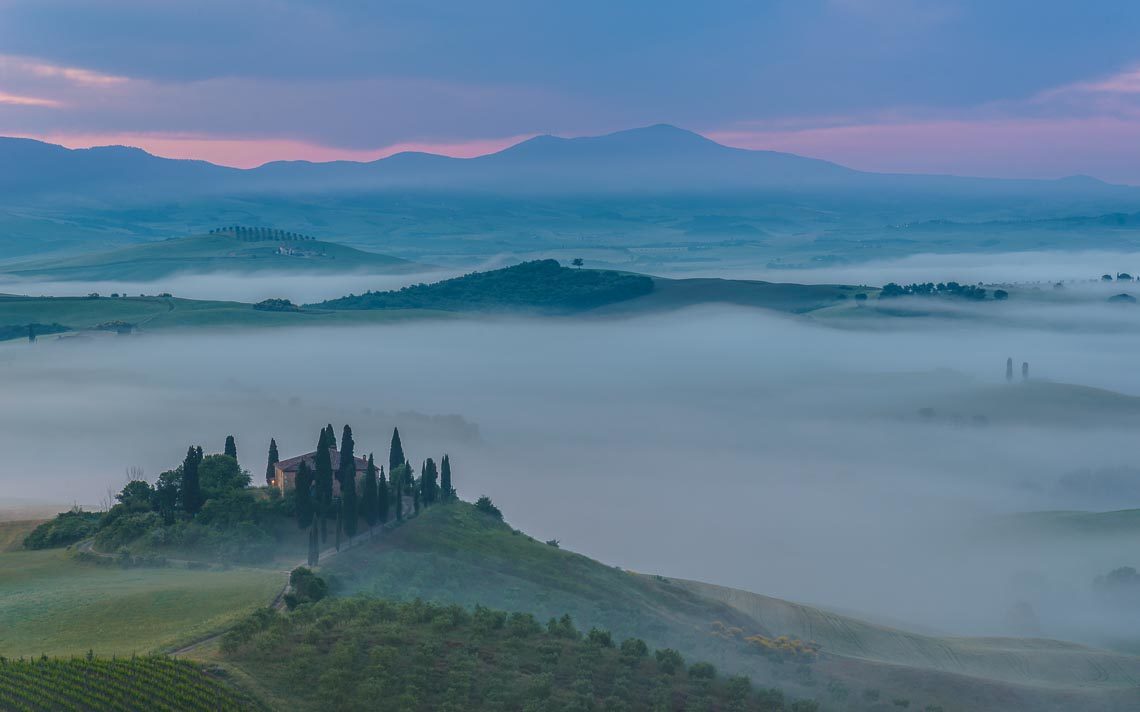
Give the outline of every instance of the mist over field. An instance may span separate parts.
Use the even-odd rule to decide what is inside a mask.
[[[1061,385],[1091,386],[1140,397],[1138,315],[1099,300],[1060,309],[1047,303],[1001,304],[1008,317],[993,320],[917,317],[843,325],[752,310],[706,307],[639,319],[488,319],[359,327],[146,333],[133,336],[10,343],[0,347],[6,406],[0,414],[0,446],[7,454],[0,483],[10,497],[97,504],[122,485],[127,467],[141,467],[149,479],[178,464],[191,442],[219,452],[226,434],[236,435],[241,463],[261,482],[270,436],[286,458],[313,449],[320,426],[352,424],[359,452],[385,457],[392,426],[399,425],[411,462],[450,452],[461,496],[491,495],[514,527],[627,569],[716,583],[952,633],[1053,635],[1091,641],[1140,634],[1140,626],[1099,615],[1089,589],[1094,576],[1137,562],[1135,542],[1113,539],[1061,542],[989,535],[994,517],[1028,510],[1140,508],[1140,488],[1130,487],[1140,409],[1129,397]],[[1031,383],[1004,383],[1006,356],[1031,363]],[[1019,602],[1029,602],[1038,621],[1033,631],[1009,614]],[[210,277],[212,294],[251,289]]]

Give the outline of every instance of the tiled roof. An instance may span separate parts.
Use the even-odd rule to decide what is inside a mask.
[[[300,464],[304,459],[311,469],[315,469],[315,463],[316,451],[279,461],[276,466],[284,472],[296,472]],[[340,456],[338,451],[334,448],[329,448],[329,451],[334,472],[339,468]],[[367,460],[359,457],[355,457],[356,466],[357,472],[363,472],[367,467]]]

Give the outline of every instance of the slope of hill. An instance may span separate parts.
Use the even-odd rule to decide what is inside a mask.
[[[731,589],[626,572],[534,540],[463,505],[433,508],[381,539],[335,558],[325,570],[346,592],[368,593],[388,598],[485,605],[532,613],[541,619],[567,612],[584,628],[596,626],[611,630],[617,638],[642,637],[653,647],[674,647],[691,657],[709,660],[725,672],[743,672],[760,684],[779,684],[792,694],[831,700],[830,691],[848,691],[834,709],[858,709],[863,694],[911,700],[920,710],[924,704],[939,704],[946,710],[1128,710],[1140,702],[1140,658],[1057,641],[931,637],[883,627],[817,609]],[[805,670],[779,663],[763,654],[747,638],[758,635],[770,640],[782,635],[819,643],[819,659]]]
[[[360,310],[379,309],[424,309],[473,312],[494,311],[530,311],[542,313],[573,313],[623,301],[647,294],[653,290],[653,280],[646,276],[605,270],[584,270],[561,267],[555,259],[523,263],[502,269],[474,273],[428,285],[420,284],[389,292],[370,292],[357,296],[352,295],[316,304],[315,308]]]
[[[252,241],[225,234],[211,234],[194,237],[177,238],[108,251],[63,258],[11,264],[0,269],[13,277],[64,280],[121,280],[148,281],[178,273],[278,271],[287,272],[364,272],[381,274],[414,272],[422,267],[414,263],[394,257],[359,250],[339,244],[317,240],[295,241],[271,239]]]
[[[778,691],[754,691],[746,678],[719,679],[715,669],[662,652],[654,655],[640,639],[615,640],[607,631],[579,631],[569,618],[540,623],[533,616],[478,607],[474,610],[419,602],[397,603],[374,599],[323,601],[282,616],[267,612],[252,617],[226,635],[222,647],[225,659],[275,697],[288,700],[290,709],[372,710],[387,704],[399,710],[577,710],[608,709],[639,711],[674,709],[714,709],[766,712],[783,709],[783,694]],[[814,706],[793,703],[791,710],[815,710]]]

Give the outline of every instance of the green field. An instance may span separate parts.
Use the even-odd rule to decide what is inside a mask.
[[[1,271],[15,277],[66,280],[109,281],[150,281],[178,273],[237,272],[366,272],[378,274],[392,274],[422,271],[425,266],[391,256],[358,250],[344,245],[317,240],[301,241],[271,240],[245,241],[228,235],[212,234],[192,237],[172,239],[88,254],[8,264]]]
[[[0,709],[24,712],[54,712],[58,710],[82,710],[90,712],[114,712],[127,709],[177,712],[223,712],[254,709],[261,707],[255,700],[207,674],[197,665],[164,657],[133,658],[127,659],[74,658],[64,659],[12,660],[0,661]]]
[[[176,567],[123,569],[76,562],[66,550],[8,551],[0,553],[0,656],[77,655],[93,649],[97,655],[121,655],[159,651],[223,628],[271,600],[282,586],[282,574],[268,570],[236,569],[225,571],[199,571]]]

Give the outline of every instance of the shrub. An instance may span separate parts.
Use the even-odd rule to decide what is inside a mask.
[[[596,628],[591,628],[587,635],[587,641],[593,644],[601,647],[610,648],[614,647],[614,643],[610,631]]]
[[[23,544],[25,548],[32,549],[54,548],[69,545],[90,537],[96,530],[101,517],[99,513],[87,512],[77,508],[60,514],[53,519],[39,525],[25,537]]]
[[[499,520],[503,519],[502,512],[495,506],[490,498],[485,495],[479,497],[475,504],[475,508],[480,512],[493,517]]]
[[[624,657],[636,659],[645,658],[648,654],[648,647],[644,640],[637,638],[630,638],[622,641],[620,648],[621,653]]]
[[[711,663],[703,662],[698,662],[691,666],[689,670],[689,676],[693,678],[711,680],[716,678],[716,669]]]
[[[297,567],[290,574],[289,584],[292,590],[284,599],[287,606],[291,609],[302,603],[316,602],[324,598],[328,592],[328,587],[325,581],[306,567]]]
[[[655,657],[657,664],[659,670],[666,674],[673,674],[684,667],[684,660],[681,654],[676,650],[669,648],[660,649],[655,652]]]

